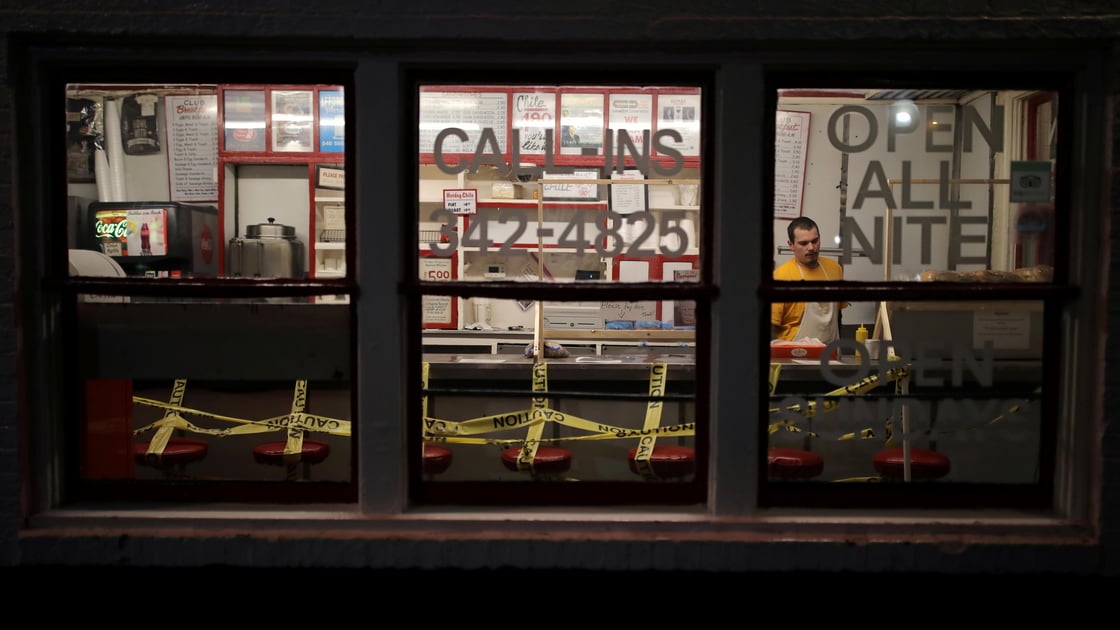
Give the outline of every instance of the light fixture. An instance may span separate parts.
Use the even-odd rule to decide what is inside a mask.
[[[911,131],[917,127],[920,115],[919,109],[913,101],[907,99],[894,102],[889,107],[890,119],[890,123],[896,131]]]

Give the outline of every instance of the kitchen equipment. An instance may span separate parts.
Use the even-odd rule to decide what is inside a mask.
[[[277,223],[271,216],[266,223],[251,225],[246,227],[246,236],[231,238],[229,245],[229,275],[244,277],[279,278],[299,278],[303,276],[304,244],[296,236],[294,227]]]
[[[203,204],[197,205],[163,201],[138,201],[134,202],[89,202],[83,213],[79,207],[75,209],[83,227],[76,239],[76,248],[99,251],[113,258],[129,276],[149,277],[216,276],[218,272],[218,215],[215,207]]]

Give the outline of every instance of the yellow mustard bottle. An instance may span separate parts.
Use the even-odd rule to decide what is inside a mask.
[[[861,347],[865,347],[866,342],[868,338],[868,331],[861,322],[855,333],[855,337],[856,341]],[[862,360],[860,351],[857,350],[855,356],[857,360]]]

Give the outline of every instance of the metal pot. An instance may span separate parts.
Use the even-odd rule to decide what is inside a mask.
[[[273,217],[268,217],[268,223],[263,223],[246,226],[246,238],[283,238],[292,240],[296,239],[296,232],[295,227],[277,223]]]
[[[295,227],[277,223],[270,217],[267,223],[246,226],[246,238],[234,238],[230,240],[229,247],[230,275],[246,277],[277,278],[302,278],[304,273],[303,267],[304,245],[296,236]]]

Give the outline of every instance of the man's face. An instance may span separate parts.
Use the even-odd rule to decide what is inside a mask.
[[[819,233],[817,229],[795,229],[794,234],[794,240],[789,243],[797,260],[806,267],[815,268],[818,264],[820,241]]]

